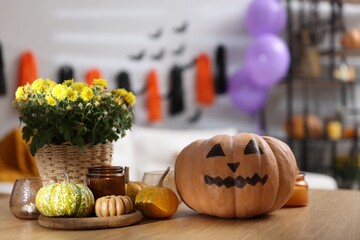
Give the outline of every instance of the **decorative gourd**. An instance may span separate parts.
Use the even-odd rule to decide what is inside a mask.
[[[175,168],[175,181],[178,192],[185,204],[196,211],[202,213],[225,218],[246,218],[272,212],[282,207],[290,197],[294,188],[297,170],[296,160],[288,145],[277,139],[266,136],[262,137],[251,133],[240,133],[234,136],[224,135],[218,135],[208,139],[194,141],[181,151],[176,161]]]
[[[40,213],[45,216],[52,217],[83,217],[88,216],[91,214],[94,204],[94,197],[90,189],[86,185],[82,184],[68,183],[63,182],[59,183],[54,183],[41,187],[38,192],[36,196],[36,206]]]
[[[319,117],[315,115],[310,114],[306,116],[300,115],[298,115],[294,116],[286,121],[284,128],[286,133],[290,136],[291,136],[295,138],[303,139],[305,137],[312,138],[314,139],[322,137],[324,133],[324,126],[323,122]],[[307,131],[305,131],[304,121],[306,123]]]
[[[125,193],[128,197],[129,196],[133,203],[134,206],[135,204],[135,200],[138,193],[140,191],[148,185],[142,182],[136,181],[138,182],[133,182],[129,181],[131,182],[126,183],[125,188]]]
[[[352,29],[349,29],[342,35],[341,40],[341,44],[344,48],[355,49],[359,49],[360,47],[360,30],[355,28],[350,28]]]
[[[171,168],[167,168],[163,175],[161,177],[157,186],[148,186],[140,191],[137,195],[135,202],[136,208],[140,210],[144,215],[150,218],[167,218],[171,216],[176,213],[179,203],[177,195],[169,188],[163,186],[163,182],[170,169]]]
[[[133,209],[133,205],[131,200],[129,196],[124,196],[118,195],[120,196],[110,195],[112,196],[107,196],[101,197],[96,200],[95,207],[95,213],[97,217],[107,217],[118,216],[131,213]]]

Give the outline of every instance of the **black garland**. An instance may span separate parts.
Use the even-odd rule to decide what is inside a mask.
[[[226,50],[224,46],[223,45],[219,45],[216,50],[215,63],[216,63],[215,68],[215,85],[216,93],[218,94],[222,94],[226,93],[227,89],[227,84],[226,65]]]
[[[61,83],[65,81],[66,80],[70,80],[74,79],[74,71],[72,67],[67,65],[65,65],[61,67],[60,68],[58,72],[58,83]]]
[[[5,95],[6,93],[6,83],[4,69],[4,64],[2,56],[2,51],[1,42],[0,44],[0,95]]]
[[[169,97],[168,95],[169,101],[169,114],[171,115],[175,115],[180,113],[184,111],[184,102],[182,82],[182,69],[178,66],[174,66],[171,68],[169,80],[170,81],[169,86]]]
[[[121,71],[118,75],[117,73],[116,80],[118,88],[123,88],[127,90],[128,91],[132,92],[132,88],[130,83],[129,74],[127,72],[123,71]]]

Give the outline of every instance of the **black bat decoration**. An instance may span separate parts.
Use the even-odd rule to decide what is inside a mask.
[[[166,50],[162,49],[157,53],[152,55],[151,58],[154,60],[160,60],[164,57],[165,53],[165,51]]]
[[[200,119],[202,115],[202,111],[200,108],[196,109],[195,113],[188,119],[189,124],[190,123],[195,123],[200,120]]]
[[[185,44],[181,44],[178,48],[173,50],[173,55],[180,55],[184,53],[186,47]]]
[[[145,51],[144,50],[140,51],[140,52],[136,54],[130,55],[130,59],[135,61],[139,61],[139,60],[143,59],[143,58],[145,55]]]
[[[185,33],[188,27],[188,24],[185,20],[181,25],[174,28],[174,32],[179,34],[184,33]]]
[[[159,29],[155,32],[149,34],[149,37],[153,39],[157,39],[161,37],[163,32],[161,28],[157,28]]]

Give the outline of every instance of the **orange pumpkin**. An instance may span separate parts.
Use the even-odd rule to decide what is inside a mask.
[[[314,139],[323,137],[324,131],[324,127],[323,122],[320,117],[310,114],[305,116],[301,115],[296,115],[286,121],[284,125],[284,129],[287,134],[292,137],[302,139],[306,137]],[[307,131],[305,131],[305,122],[306,124]]]
[[[263,137],[250,133],[240,133],[234,136],[224,135],[218,135],[211,138],[195,141],[183,149],[176,160],[175,169],[175,181],[178,192],[185,203],[191,208],[198,212],[224,218],[246,218],[272,212],[282,207],[291,196],[296,180],[297,166],[295,158],[291,150],[284,142],[272,137]]]
[[[166,218],[170,217],[175,214],[178,208],[179,203],[177,195],[169,188],[163,186],[163,182],[170,169],[169,166],[161,177],[157,185],[155,186],[148,186],[139,191],[135,199],[135,204],[136,208],[142,212],[144,216],[151,218]]]
[[[352,29],[349,29],[342,35],[341,40],[341,44],[344,48],[355,49],[359,49],[360,47],[360,30],[355,28],[350,28]]]

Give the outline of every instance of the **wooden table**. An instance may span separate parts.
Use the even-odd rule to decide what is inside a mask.
[[[281,209],[273,213],[251,219],[224,219],[198,214],[181,204],[179,210],[172,218],[165,220],[143,220],[136,225],[118,228],[95,230],[54,230],[41,227],[36,220],[21,220],[14,217],[11,213],[8,205],[9,195],[0,195],[0,239],[14,239],[19,240],[26,239],[47,240],[70,239],[86,240],[107,239],[141,239],[145,240],[152,239],[198,239],[219,239],[223,240],[234,239],[267,239],[288,240],[301,239],[334,239],[338,240],[347,239],[360,239],[360,192],[348,190],[310,190],[310,204],[306,207]]]

